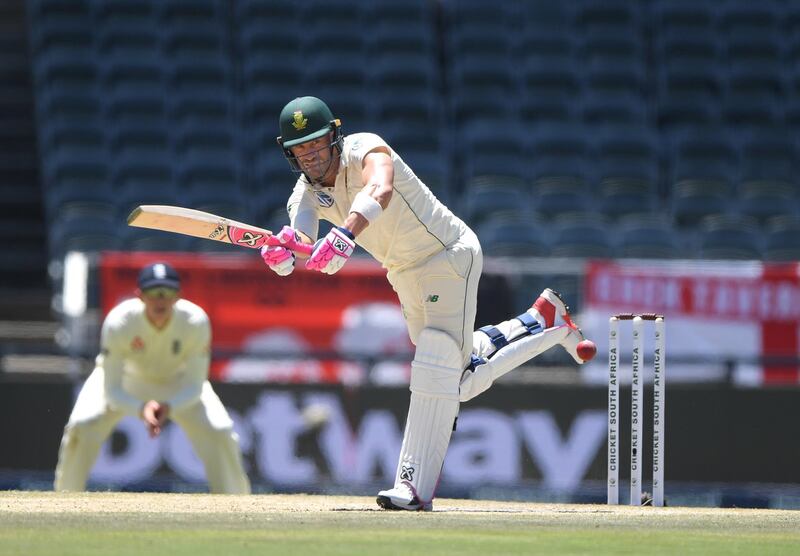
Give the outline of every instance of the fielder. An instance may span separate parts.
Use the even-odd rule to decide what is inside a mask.
[[[87,478],[102,445],[120,419],[126,415],[138,415],[144,422],[151,436],[156,438],[169,418],[181,426],[204,465],[211,493],[248,494],[250,490],[249,480],[244,471],[237,437],[230,417],[208,381],[211,333],[208,317],[199,306],[180,298],[180,277],[170,265],[157,263],[143,268],[138,279],[137,297],[124,301],[111,310],[103,323],[101,335],[101,353],[97,356],[95,368],[82,387],[62,437],[54,485],[56,491],[85,491]]]
[[[482,262],[482,250],[475,233],[438,200],[395,151],[374,133],[358,133],[343,137],[341,125],[324,102],[314,97],[302,97],[290,101],[280,113],[278,142],[298,178],[287,205],[290,222],[277,236],[312,243],[316,239],[320,217],[335,225],[325,238],[318,240],[305,268],[333,275],[351,256],[356,242],[386,267],[388,279],[399,297],[411,340],[416,346],[410,381],[411,398],[394,488],[378,492],[377,503],[385,509],[429,511],[460,405],[489,388],[496,379],[558,343],[580,364],[577,345],[584,337],[572,322],[567,307],[557,294],[547,288],[526,312],[513,319],[473,332]],[[261,254],[267,265],[282,277],[291,273],[296,262],[294,253],[283,247],[264,247]]]

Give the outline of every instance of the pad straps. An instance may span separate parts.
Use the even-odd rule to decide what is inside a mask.
[[[533,316],[526,312],[514,318],[521,322],[526,328],[531,335],[536,334],[542,331],[542,327],[539,323]]]
[[[489,337],[491,342],[495,347],[498,350],[505,346],[509,343],[505,335],[500,332],[496,327],[489,325],[480,328],[478,329]]]

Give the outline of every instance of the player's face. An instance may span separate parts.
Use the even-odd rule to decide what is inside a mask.
[[[332,172],[337,170],[338,157],[334,160],[332,154],[331,144],[333,137],[333,133],[327,135],[314,140],[299,144],[290,148],[302,170],[313,182],[320,182]]]
[[[179,290],[166,287],[155,287],[140,291],[139,296],[145,305],[145,313],[149,321],[157,328],[163,328],[172,316],[174,305],[179,298]]]

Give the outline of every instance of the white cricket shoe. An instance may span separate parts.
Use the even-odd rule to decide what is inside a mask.
[[[546,288],[537,299],[528,311],[542,323],[545,329],[555,327],[568,327],[570,331],[566,338],[560,343],[570,356],[580,365],[586,362],[577,354],[577,345],[585,339],[583,333],[573,322],[570,316],[568,307],[558,293],[550,288]]]
[[[432,511],[432,502],[422,503],[411,485],[406,482],[402,483],[389,490],[384,490],[379,492],[376,500],[378,505],[383,508],[389,510],[424,511]]]

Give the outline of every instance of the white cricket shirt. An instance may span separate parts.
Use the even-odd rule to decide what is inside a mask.
[[[199,399],[203,384],[208,379],[211,333],[209,319],[204,310],[188,300],[180,299],[175,303],[172,318],[161,331],[153,326],[145,316],[145,305],[139,298],[133,298],[122,302],[111,310],[103,323],[101,335],[101,351],[96,360],[96,366],[105,370],[105,395],[112,408],[138,415],[143,403],[151,399],[169,403],[173,412],[189,405]],[[163,393],[168,399],[153,398],[154,393]]]
[[[315,240],[318,232],[318,219],[322,218],[340,227],[349,214],[353,200],[366,184],[362,183],[363,158],[373,149],[381,146],[389,148],[394,168],[394,191],[389,204],[382,214],[359,234],[355,241],[387,269],[396,271],[415,264],[455,243],[468,227],[441,203],[405,162],[377,135],[370,133],[355,133],[344,138],[340,165],[333,188],[313,188],[302,174],[296,183],[287,205],[292,226]]]

